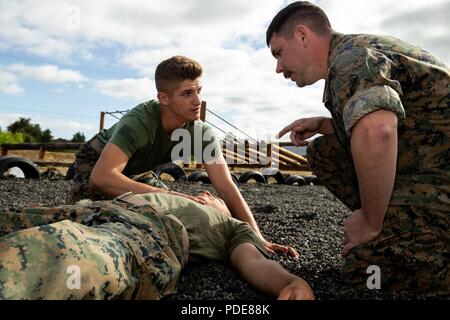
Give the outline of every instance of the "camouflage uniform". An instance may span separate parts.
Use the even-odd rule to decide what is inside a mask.
[[[182,223],[168,212],[161,214],[148,205],[141,206],[109,201],[84,201],[72,206],[62,206],[55,208],[41,208],[25,209],[22,213],[0,212],[0,298],[7,299],[158,299],[168,294],[174,293],[181,269],[187,262],[189,244],[186,231]],[[75,282],[71,282],[70,277],[74,272],[72,267],[79,268],[81,282],[78,290]]]
[[[30,208],[20,212],[0,211],[0,299],[157,299],[176,292],[176,285],[181,270],[187,262],[188,256],[190,261],[202,261],[206,260],[227,261],[236,247],[243,243],[253,244],[262,254],[267,255],[262,241],[249,224],[227,216],[211,206],[199,204],[183,197],[160,193],[150,193],[139,195],[132,195],[111,201],[97,201],[83,200],[74,205],[67,205],[54,208]],[[79,276],[79,287],[74,276]]]
[[[450,69],[432,54],[394,38],[381,36],[334,34],[328,59],[329,71],[324,93],[324,104],[331,113],[335,135],[326,135],[312,141],[308,147],[308,160],[312,170],[332,193],[353,211],[361,208],[358,185],[350,148],[351,130],[358,120],[373,111],[386,110],[396,113],[399,119],[397,172],[394,189],[384,221],[381,234],[372,242],[353,248],[343,262],[343,277],[348,284],[365,287],[368,276],[366,272],[368,265],[379,265],[382,273],[382,288],[396,291],[405,290],[424,293],[450,293],[450,77]]]
[[[70,197],[68,201],[69,204],[73,204],[82,199],[103,200],[112,199],[112,197],[104,194],[96,190],[92,190],[89,186],[89,181],[91,173],[96,163],[100,156],[102,149],[100,146],[96,137],[81,145],[76,154],[76,158],[72,166],[74,170],[74,178],[73,176],[74,184],[70,192]],[[140,174],[128,176],[130,179],[159,188],[167,188],[156,176],[151,170]]]

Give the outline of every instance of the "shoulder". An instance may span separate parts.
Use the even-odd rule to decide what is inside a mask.
[[[329,62],[330,69],[335,70],[339,70],[340,73],[355,67],[363,65],[367,60],[374,61],[382,60],[384,62],[387,58],[382,52],[389,51],[397,44],[402,42],[394,37],[378,35],[358,34],[353,35],[344,35],[337,37],[336,41],[330,53]]]
[[[155,114],[160,112],[160,105],[158,101],[154,100],[150,100],[139,104],[127,112],[124,116],[125,117],[133,116],[137,117],[141,117],[149,115],[155,115]]]
[[[127,124],[134,129],[141,130],[145,128],[149,131],[155,131],[151,129],[155,127],[155,123],[158,123],[158,119],[160,116],[160,106],[158,102],[154,100],[149,101],[145,102],[138,105],[129,111],[121,118],[120,122],[123,124]]]

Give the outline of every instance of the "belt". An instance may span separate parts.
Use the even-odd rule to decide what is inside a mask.
[[[120,201],[137,206],[143,206],[147,205],[151,207],[158,215],[166,217],[172,220],[181,227],[181,231],[179,234],[183,243],[183,248],[189,248],[189,239],[188,234],[186,228],[182,222],[178,218],[172,214],[168,212],[159,206],[151,202],[140,197],[135,196],[132,191],[130,191],[118,196],[113,199],[113,203],[119,201]],[[187,260],[187,256],[184,259],[185,262]]]
[[[128,203],[137,206],[142,206],[147,205],[151,207],[155,212],[161,215],[164,215],[165,210],[153,203],[140,197],[136,197],[131,191],[120,195],[113,199],[113,202],[120,201]]]
[[[89,143],[92,148],[97,152],[100,154],[102,153],[103,147],[100,141],[97,137],[94,137]]]

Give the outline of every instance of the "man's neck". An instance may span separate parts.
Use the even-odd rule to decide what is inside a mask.
[[[329,70],[328,61],[329,53],[331,45],[332,40],[333,38],[331,33],[329,36],[326,36],[322,38],[320,42],[320,46],[318,58],[320,62],[322,77],[322,79],[327,79],[328,75],[328,68]]]
[[[170,110],[166,107],[162,106],[161,109],[161,120],[164,131],[169,135],[174,131],[179,128],[185,127],[186,121],[182,119],[178,116],[169,111]]]

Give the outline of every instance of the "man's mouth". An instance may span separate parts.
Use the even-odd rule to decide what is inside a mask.
[[[293,72],[285,72],[284,76],[286,79],[290,79],[293,81],[295,80],[292,78],[293,74]]]

